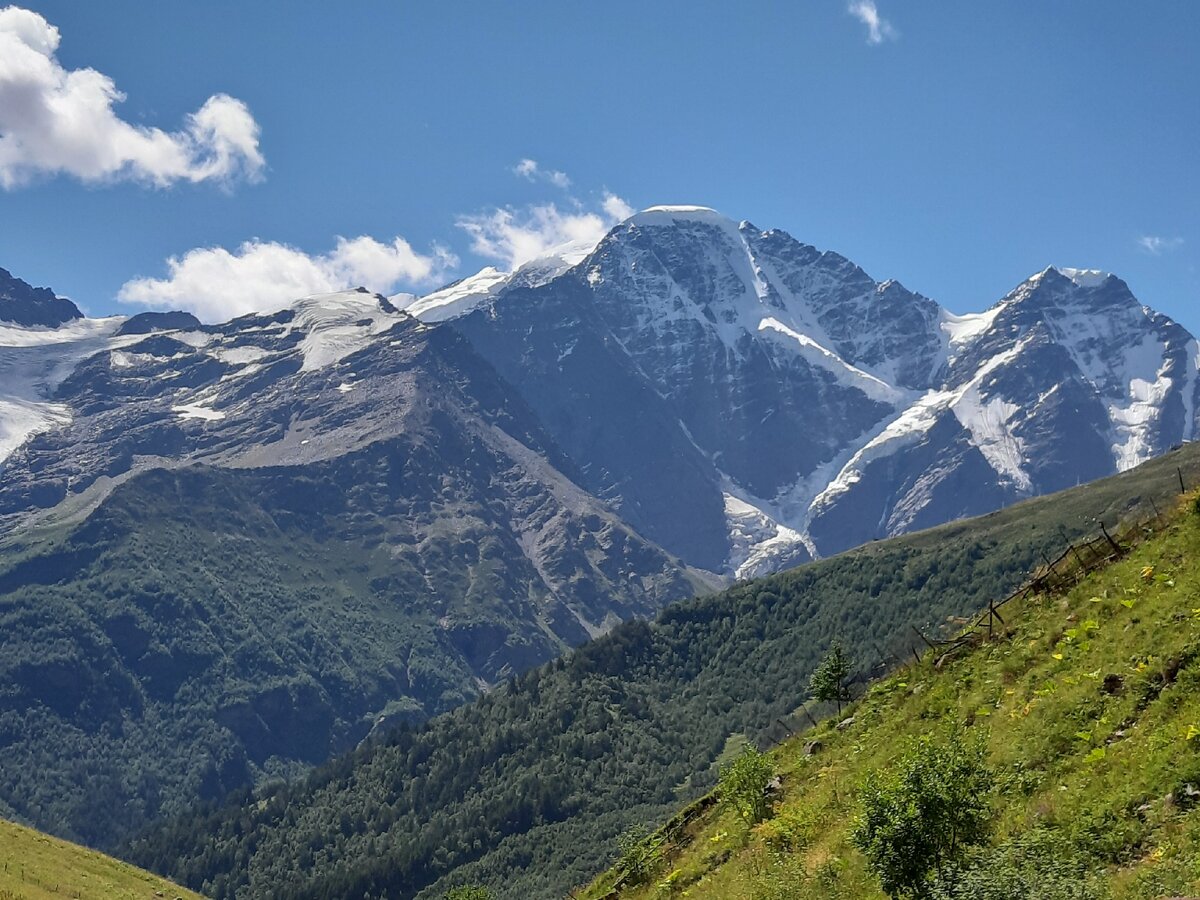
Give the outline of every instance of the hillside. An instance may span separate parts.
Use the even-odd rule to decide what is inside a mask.
[[[275,785],[155,829],[126,849],[132,859],[217,897],[271,895],[276,897],[369,896],[435,898],[456,882],[486,882],[506,896],[551,899],[586,881],[609,864],[614,839],[630,824],[665,819],[679,804],[703,795],[715,784],[716,764],[732,740],[767,740],[787,733],[778,722],[805,701],[810,670],[833,637],[860,647],[863,666],[911,652],[914,625],[936,634],[950,616],[970,614],[1017,585],[1044,554],[1056,555],[1069,541],[1095,532],[1097,519],[1110,523],[1168,505],[1179,490],[1177,468],[1189,484],[1200,483],[1200,445],[1189,445],[1128,473],[976,519],[877,544],[669,608],[652,624],[634,622],[423,726],[397,730],[289,785]]]
[[[83,364],[60,388],[82,409],[62,431],[38,435],[5,461],[0,486],[0,514],[53,487],[68,500],[0,540],[0,747],[9,763],[0,773],[0,803],[44,830],[106,848],[149,822],[266,777],[294,774],[356,744],[377,725],[402,717],[426,718],[472,698],[509,675],[547,661],[620,619],[652,615],[672,600],[691,596],[706,585],[555,469],[536,423],[461,339],[384,310],[377,298],[353,292],[340,299],[354,317],[374,308],[389,326],[387,341],[347,355],[344,365],[303,339],[330,337],[340,326],[293,328],[287,315],[241,321],[221,351],[239,363],[224,363],[162,333],[138,338],[123,357],[104,354]],[[171,413],[161,385],[218,381],[233,372],[235,389],[253,397],[201,415]],[[320,353],[325,366],[304,370],[305,353]]]
[[[4,900],[51,900],[66,897],[82,900],[153,900],[157,898],[177,898],[181,900],[200,900],[200,896],[129,864],[7,821],[0,819],[0,897]]]
[[[1194,896],[1200,886],[1200,669],[1200,506],[1194,493],[1171,522],[1119,561],[1094,572],[1065,592],[1043,592],[1005,606],[1006,626],[944,657],[938,651],[877,682],[839,717],[785,741],[768,754],[781,783],[765,821],[751,827],[730,807],[709,797],[630,853],[635,875],[619,865],[577,896],[590,900],[685,896],[709,898],[881,898],[885,896],[851,835],[864,810],[864,788],[871,774],[890,771],[922,738],[965,745],[981,741],[994,783],[988,798],[991,840],[970,855],[956,888],[936,897],[1019,897],[1084,900]]]
[[[651,614],[671,598],[695,593],[695,584],[673,571],[666,557],[614,523],[593,519],[583,529],[558,537],[539,574],[509,534],[494,526],[495,508],[457,491],[448,467],[434,485],[409,482],[407,496],[422,494],[444,511],[428,515],[412,500],[371,489],[395,458],[419,458],[422,448],[400,441],[303,469],[226,470],[206,467],[150,471],[125,482],[83,524],[9,544],[0,556],[0,743],[7,763],[0,771],[0,802],[45,830],[107,849],[148,822],[266,777],[293,775],[353,746],[374,728],[400,719],[433,716],[476,696],[488,683],[556,656],[568,646],[553,627],[580,643],[588,635],[558,598],[572,595],[599,619],[618,609],[623,616]],[[462,479],[481,478],[478,459],[458,472]],[[627,565],[647,573],[635,584],[622,574]],[[438,522],[453,509],[456,527]]]

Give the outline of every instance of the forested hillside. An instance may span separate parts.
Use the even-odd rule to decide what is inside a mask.
[[[589,636],[572,610],[597,619],[646,615],[701,588],[674,561],[613,520],[590,514],[582,522],[562,514],[527,481],[514,485],[529,520],[564,529],[540,545],[537,566],[523,553],[502,509],[473,492],[472,484],[493,485],[488,454],[480,445],[457,446],[442,432],[441,451],[463,453],[459,467],[432,463],[426,439],[396,440],[307,467],[228,469],[201,466],[145,472],[120,486],[86,521],[49,532],[27,531],[0,549],[0,752],[0,809],[51,832],[106,848],[160,816],[181,814],[193,804],[267,777],[294,775],[354,746],[377,726],[435,715],[475,697],[488,684],[556,656]]]
[[[860,669],[891,653],[908,653],[915,625],[934,633],[952,616],[970,613],[1010,590],[1045,553],[1056,555],[1069,541],[1178,495],[1180,481],[1200,483],[1200,446],[1187,446],[1128,473],[972,520],[877,544],[667,609],[653,624],[634,622],[471,703],[418,727],[400,728],[289,785],[278,785],[157,828],[126,848],[131,858],[217,897],[436,897],[454,883],[488,883],[506,896],[553,898],[586,881],[610,862],[614,838],[631,824],[664,818],[683,801],[699,796],[715,783],[717,761],[732,739],[766,740],[779,729],[775,721],[805,702],[811,668],[835,637],[847,642]]]
[[[580,895],[587,900],[696,896],[714,900],[918,897],[933,900],[1148,900],[1196,895],[1200,887],[1200,667],[1200,572],[1200,505],[1194,492],[1181,510],[1173,503],[1169,525],[1152,521],[1152,533],[1127,556],[1073,584],[1078,565],[1068,556],[1057,586],[1004,606],[1005,622],[954,648],[944,647],[869,687],[864,697],[815,729],[787,740],[763,757],[749,751],[723,774],[718,790],[655,834],[627,841],[623,860]]]

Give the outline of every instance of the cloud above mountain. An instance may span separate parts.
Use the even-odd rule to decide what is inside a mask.
[[[559,188],[566,189],[570,187],[572,181],[565,172],[544,168],[535,160],[528,158],[522,158],[513,168],[513,173],[530,181],[545,181]]]
[[[536,259],[556,255],[573,260],[587,254],[614,225],[633,214],[634,210],[626,201],[607,191],[599,203],[589,207],[577,199],[572,199],[562,206],[554,202],[530,205],[522,208],[498,207],[459,217],[456,224],[471,237],[471,251],[479,256],[496,261],[509,271]]]
[[[400,236],[386,244],[366,235],[350,239],[339,237],[332,252],[314,255],[280,242],[249,240],[232,252],[222,247],[198,248],[167,260],[168,275],[164,278],[138,277],[123,284],[117,299],[127,303],[191,311],[206,322],[220,322],[246,313],[278,310],[299,297],[363,286],[380,293],[392,293],[401,285],[437,285],[458,263],[457,256],[437,245],[427,254],[419,253]]]
[[[1144,251],[1155,256],[1177,249],[1183,244],[1183,239],[1179,237],[1169,237],[1154,235],[1142,235],[1137,240],[1138,246]]]
[[[0,187],[11,190],[39,177],[66,175],[91,183],[134,181],[165,187],[177,182],[252,180],[260,177],[266,163],[259,147],[259,126],[244,102],[225,94],[214,94],[175,131],[132,124],[118,116],[114,107],[126,99],[111,77],[91,68],[65,69],[56,56],[61,40],[59,30],[37,13],[11,5],[0,10]]]
[[[401,236],[386,243],[365,235],[352,238],[338,237],[332,251],[315,254],[278,241],[251,239],[232,250],[220,246],[200,247],[166,259],[166,277],[136,277],[123,284],[117,298],[124,303],[191,311],[206,322],[218,322],[252,312],[274,311],[301,297],[362,286],[383,294],[436,289],[455,277],[461,261],[455,253],[438,243],[422,254]],[[634,209],[622,198],[606,190],[589,203],[568,194],[556,202],[536,203],[520,207],[493,207],[457,217],[456,225],[470,237],[470,251],[511,271],[528,262],[553,255],[573,263],[590,252],[614,225],[634,214]],[[565,173],[543,169],[535,160],[523,158],[512,170],[516,176],[559,186],[571,184]]]

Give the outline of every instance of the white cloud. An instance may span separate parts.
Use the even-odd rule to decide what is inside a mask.
[[[245,242],[233,252],[221,247],[197,248],[167,260],[168,277],[160,279],[140,277],[124,283],[117,296],[122,302],[191,311],[206,322],[220,322],[245,313],[276,310],[303,296],[361,286],[385,294],[394,292],[400,283],[428,285],[444,278],[446,272],[459,264],[457,258],[445,248],[435,246],[427,256],[416,252],[407,241],[398,237],[386,245],[366,235],[348,239],[338,237],[336,247],[329,254],[311,255],[282,243],[254,240]]]
[[[1158,256],[1178,248],[1183,244],[1183,239],[1179,237],[1166,237],[1151,235],[1146,235],[1138,238],[1137,243],[1141,249],[1153,255]]]
[[[549,256],[561,256],[573,262],[587,254],[616,223],[633,214],[633,209],[622,199],[610,193],[605,193],[598,211],[587,210],[577,201],[573,201],[574,209],[560,209],[556,203],[533,205],[520,210],[499,208],[459,217],[457,225],[472,237],[471,250],[478,255],[498,261],[510,271],[533,260]]]
[[[130,124],[116,115],[114,105],[126,99],[111,78],[91,68],[66,70],[57,59],[60,31],[35,12],[13,6],[0,9],[0,187],[10,190],[40,175],[69,174],[87,182],[133,180],[163,186],[182,180],[192,182],[259,177],[265,164],[258,142],[260,128],[243,102],[224,94],[213,95],[174,132]]]
[[[610,219],[615,223],[628,218],[634,215],[636,211],[626,201],[612,193],[606,193],[602,203],[602,207]]]
[[[886,40],[893,40],[898,37],[898,33],[891,23],[880,15],[874,0],[852,0],[848,6],[848,12],[855,17],[867,27],[867,44],[877,45]]]
[[[513,173],[530,181],[544,180],[559,188],[566,189],[570,187],[571,181],[565,172],[542,168],[537,161],[529,158],[523,158],[513,168]]]

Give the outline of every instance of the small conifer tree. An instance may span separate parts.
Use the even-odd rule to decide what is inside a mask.
[[[840,715],[842,708],[842,703],[850,699],[848,682],[851,672],[850,662],[840,641],[834,640],[826,654],[813,672],[810,679],[810,691],[815,699],[822,702],[836,701]]]

